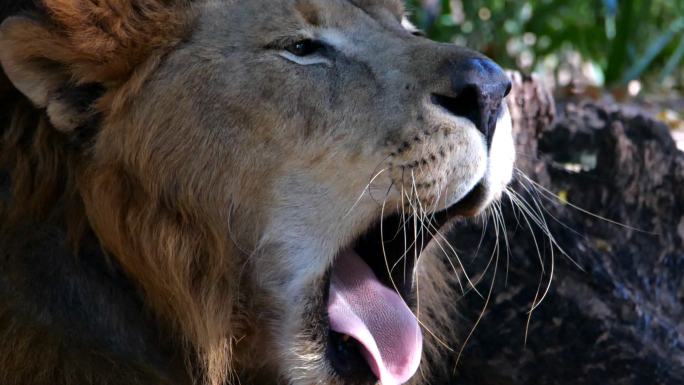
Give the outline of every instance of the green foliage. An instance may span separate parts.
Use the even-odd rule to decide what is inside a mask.
[[[503,65],[528,70],[545,63],[557,69],[568,57],[568,53],[576,53],[598,71],[599,82],[609,86],[621,86],[636,78],[659,84],[667,80],[680,86],[684,83],[684,0],[507,0],[409,0],[409,7],[415,23],[434,39],[461,43],[485,53]]]

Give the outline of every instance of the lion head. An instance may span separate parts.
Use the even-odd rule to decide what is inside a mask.
[[[421,36],[404,18],[405,11],[400,0],[219,0],[193,1],[41,0],[40,10],[7,18],[0,28],[0,62],[10,85],[30,101],[40,120],[34,139],[42,145],[22,147],[27,156],[53,155],[37,173],[69,173],[63,186],[54,189],[70,204],[64,213],[94,233],[106,254],[123,269],[160,321],[170,327],[187,347],[189,372],[200,380],[216,385],[232,379],[260,383],[323,384],[402,384],[414,377],[430,338],[420,328],[432,321],[415,315],[439,296],[440,272],[419,257],[451,217],[476,215],[500,194],[511,178],[514,154],[509,117],[503,100],[511,86],[503,71],[486,57],[461,47],[433,42]],[[56,200],[29,198],[38,192],[25,191],[25,201],[49,210]],[[21,185],[16,157],[6,156],[5,167],[14,171],[13,184]],[[31,210],[16,201],[9,210],[15,218]],[[2,146],[7,155],[17,146],[7,139]],[[6,131],[26,128],[15,122]]]

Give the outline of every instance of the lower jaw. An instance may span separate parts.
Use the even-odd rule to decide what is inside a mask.
[[[413,256],[419,256],[432,240],[430,232],[425,231],[425,227],[418,224],[419,228],[414,228],[414,223],[403,224],[401,215],[396,214],[386,218],[381,225],[379,223],[355,242],[353,248],[371,268],[385,285],[391,288],[396,288],[403,299],[410,308],[415,309],[413,286],[413,276],[416,260]],[[324,332],[326,344],[325,352],[328,363],[332,366],[342,384],[371,385],[378,383],[377,378],[370,369],[360,351],[361,348],[357,342],[347,336],[332,331],[327,320],[327,314],[324,309],[321,313],[322,324],[325,328]],[[431,218],[433,227],[439,229],[457,217],[468,217],[477,215],[486,204],[487,191],[483,184],[479,184],[460,201],[447,209],[436,213]],[[403,254],[409,255],[391,275],[386,267],[396,265]],[[324,291],[327,299],[329,287],[329,282]],[[404,240],[404,233],[408,238]]]
[[[357,385],[373,385],[378,382],[377,378],[368,365],[361,351],[362,347],[354,340],[345,335],[329,330],[328,343],[326,351],[326,355],[335,372],[345,383]]]
[[[487,206],[489,191],[482,183],[479,183],[461,200],[446,210],[448,212],[442,214],[438,213],[438,215],[445,215],[449,217],[445,222],[456,216],[465,217],[472,217],[477,215]]]

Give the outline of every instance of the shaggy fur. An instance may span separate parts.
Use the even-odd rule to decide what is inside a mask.
[[[479,56],[466,50],[417,38],[402,26],[403,6],[396,0],[255,0],[221,1],[145,0],[132,2],[113,0],[14,0],[0,5],[0,151],[0,383],[9,385],[238,383],[345,384],[325,361],[326,322],[324,313],[327,276],[334,257],[382,216],[406,206],[405,196],[428,213],[457,202],[478,183],[486,193],[480,205],[488,204],[509,180],[512,154],[509,126],[498,130],[490,152],[476,128],[464,118],[449,117],[423,99],[431,92],[450,93],[449,69],[460,60]],[[445,330],[447,314],[438,297],[448,277],[431,279],[424,289],[435,326]],[[310,38],[325,40],[328,50],[308,61],[288,53],[287,44]],[[428,278],[444,270],[427,262],[418,270]]]
[[[33,8],[29,1],[6,3],[2,18],[21,12],[29,18],[16,21],[24,25],[4,33],[4,38],[18,42],[16,55],[36,66],[52,66],[49,99],[41,97],[32,104],[47,108],[44,115],[12,88],[4,76],[1,108],[2,150],[0,167],[12,184],[1,190],[9,195],[1,214],[3,267],[3,302],[0,308],[0,327],[4,343],[0,355],[0,381],[4,384],[74,384],[165,383],[175,377],[183,378],[186,357],[175,357],[163,347],[168,344],[151,318],[147,309],[129,283],[98,247],[99,241],[91,233],[78,184],[92,184],[83,165],[92,158],[83,150],[92,145],[90,137],[99,124],[101,114],[124,106],[126,99],[134,97],[145,75],[133,73],[152,69],[162,55],[185,36],[193,18],[188,4],[150,1],[136,3],[134,7],[118,1],[46,1]],[[147,270],[140,279],[151,285],[162,286],[167,301],[178,299],[175,311],[189,317],[168,328],[184,327],[198,335],[213,327],[192,319],[205,311],[196,299],[182,299],[193,291],[193,274],[182,271],[174,273],[184,282],[155,282],[157,273]],[[185,247],[192,250],[173,250],[187,259],[199,254],[201,236],[185,233],[171,225],[166,233],[137,239],[151,248],[155,238],[168,247],[192,238]],[[212,353],[196,344],[207,364],[222,367],[213,371],[223,373],[229,365],[223,347]],[[109,228],[121,228],[124,214],[109,212],[100,215]],[[163,222],[152,217],[159,207],[145,207],[154,226],[148,226],[147,231],[159,231]],[[164,269],[186,269],[191,261],[164,261]],[[134,195],[128,195],[115,205],[129,212],[125,201],[136,199]],[[121,175],[116,183],[122,189],[127,176]],[[80,264],[81,260],[95,264],[92,269]],[[66,119],[73,121],[69,126],[56,124]],[[197,341],[220,337],[197,336]],[[44,292],[55,301],[44,299],[40,292]],[[113,345],[122,349],[118,352],[109,351]],[[110,92],[102,99],[104,85]],[[138,252],[131,243],[126,250]],[[176,368],[169,368],[167,363],[175,361]],[[115,190],[107,193],[116,200]],[[52,327],[53,322],[68,327]],[[64,313],[72,308],[77,314]],[[223,342],[206,342],[217,346]],[[37,283],[23,282],[31,278]]]

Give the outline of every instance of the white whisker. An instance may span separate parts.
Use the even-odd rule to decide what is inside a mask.
[[[469,341],[472,337],[475,331],[483,318],[491,298],[496,280],[497,270],[499,257],[498,236],[495,242],[496,247],[496,251],[491,256],[495,258],[493,274],[489,290],[482,309],[476,321],[471,330],[464,341],[457,355],[455,364],[454,368],[454,372],[456,371],[462,355]]]
[[[369,182],[364,188],[359,196],[354,203],[350,208],[345,214],[342,219],[346,219],[349,215],[359,203],[362,199],[366,192],[370,191],[370,188],[372,184],[383,172],[387,171],[387,168],[384,168],[374,175]]]

